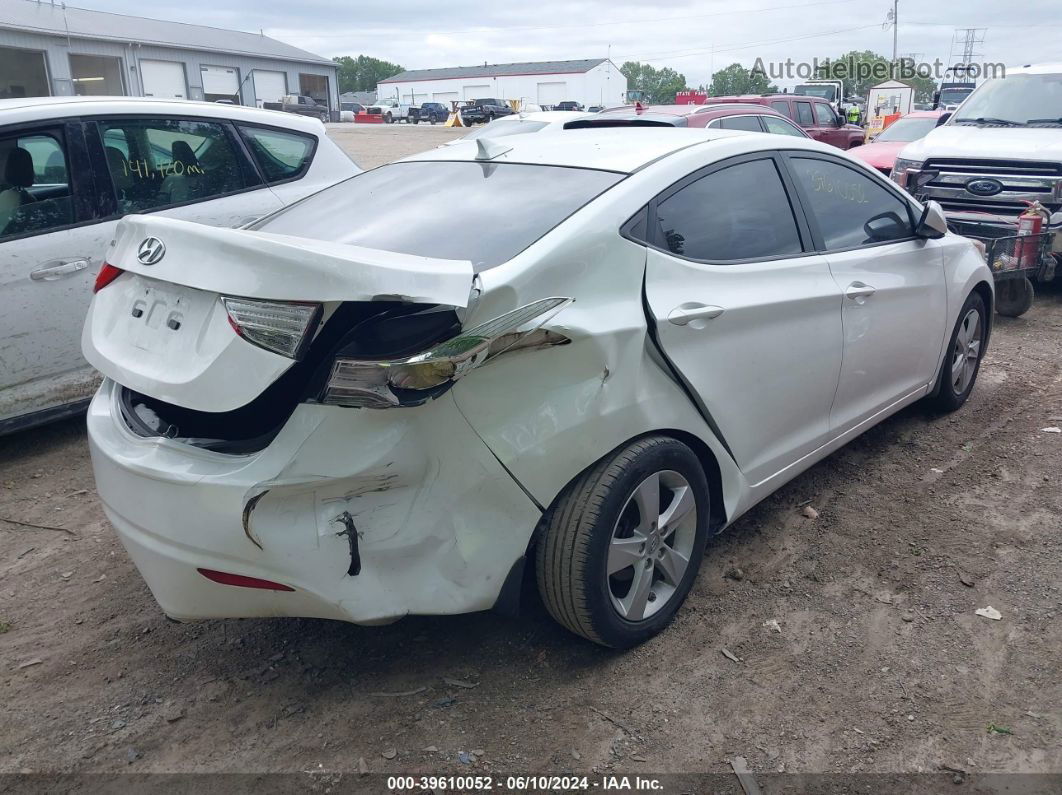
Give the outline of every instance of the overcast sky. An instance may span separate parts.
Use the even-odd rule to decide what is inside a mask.
[[[506,62],[603,57],[610,52],[614,61],[639,60],[676,69],[694,86],[708,82],[711,71],[737,61],[750,68],[758,56],[767,61],[807,61],[867,48],[891,57],[893,31],[882,29],[892,0],[682,0],[666,4],[625,0],[535,0],[531,2],[501,2],[486,0],[159,0],[73,0],[67,5],[252,31],[263,29],[266,34],[324,56],[365,54],[396,62],[409,69]],[[924,61],[958,59],[963,48],[952,44],[955,28],[985,28],[980,60],[1014,65],[1060,59],[1058,40],[1062,32],[1061,0],[1022,0],[1018,3],[995,0],[899,0],[899,51]]]

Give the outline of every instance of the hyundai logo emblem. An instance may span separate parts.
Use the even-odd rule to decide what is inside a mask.
[[[992,196],[1001,192],[1004,188],[1003,184],[996,179],[980,178],[970,180],[965,183],[965,187],[968,192],[980,196]]]
[[[150,266],[158,263],[164,257],[166,250],[164,243],[156,237],[148,237],[143,240],[138,249],[137,254],[137,258],[140,263]]]

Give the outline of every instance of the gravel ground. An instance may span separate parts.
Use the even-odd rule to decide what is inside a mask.
[[[886,421],[786,486],[713,542],[688,603],[668,632],[626,655],[597,648],[559,629],[534,602],[518,620],[488,615],[408,619],[382,629],[300,619],[225,621],[178,625],[165,620],[104,519],[96,497],[80,419],[0,439],[0,658],[0,771],[82,772],[331,771],[452,774],[499,771],[568,772],[727,772],[730,757],[744,756],[754,772],[1062,771],[1062,538],[1060,534],[1062,435],[1040,431],[1062,423],[1062,295],[1048,292],[1021,320],[1000,319],[973,398],[958,414],[938,418],[915,406]],[[365,167],[442,142],[456,131],[427,127],[333,125],[329,131]],[[989,604],[1003,615],[998,622],[974,614]]]

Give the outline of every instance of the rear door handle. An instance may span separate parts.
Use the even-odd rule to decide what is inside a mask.
[[[684,326],[695,320],[709,320],[718,317],[725,311],[720,306],[698,304],[683,304],[669,312],[668,321],[675,325]]]
[[[86,257],[77,259],[53,261],[30,272],[30,278],[35,281],[53,281],[75,273],[89,267],[89,261]]]
[[[850,299],[855,300],[860,304],[865,299],[871,296],[876,292],[876,288],[858,281],[849,285],[845,292],[846,297]]]

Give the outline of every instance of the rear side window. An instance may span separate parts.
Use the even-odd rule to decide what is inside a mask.
[[[120,214],[149,211],[167,206],[207,200],[241,190],[259,181],[243,165],[246,161],[237,150],[224,125],[211,122],[174,119],[137,119],[103,119],[97,123],[103,140],[107,166],[117,197]]]
[[[276,213],[249,228],[420,256],[471,261],[478,272],[509,260],[591,200],[621,180],[623,175],[599,170],[506,163],[429,161],[390,164],[362,173]]]
[[[797,117],[796,120],[801,126],[808,127],[814,125],[814,120],[810,102],[796,102]]]
[[[785,189],[773,160],[761,159],[736,164],[711,173],[680,189],[657,205],[660,241],[667,250],[676,255],[696,260],[721,261],[770,258],[799,254],[802,250],[797,225]]]
[[[299,177],[307,169],[312,158],[315,146],[315,139],[311,136],[288,132],[255,127],[241,126],[240,129],[269,184]]]
[[[788,102],[784,101],[772,101],[770,104],[773,109],[788,117],[791,117],[791,110]]]
[[[908,204],[871,178],[852,168],[826,160],[793,156],[790,161],[792,175],[807,197],[807,208],[816,220],[827,251],[839,250],[909,238],[913,236],[913,226]]]

